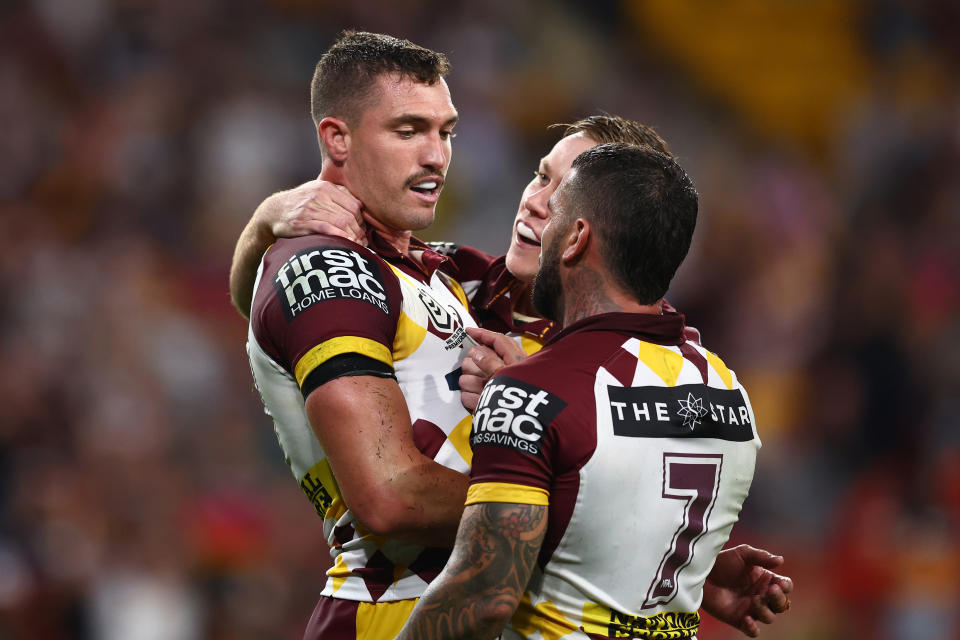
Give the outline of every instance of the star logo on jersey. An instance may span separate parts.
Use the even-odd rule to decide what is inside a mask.
[[[702,398],[693,396],[692,393],[688,393],[686,400],[677,400],[681,407],[677,414],[683,418],[683,426],[688,427],[691,431],[701,422],[701,418],[707,414],[707,410],[704,406]]]

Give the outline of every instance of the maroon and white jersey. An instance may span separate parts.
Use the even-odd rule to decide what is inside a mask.
[[[749,399],[734,374],[718,357],[685,337],[683,315],[668,311],[662,315],[610,313],[577,322],[557,334],[541,351],[520,363],[502,369],[484,389],[475,415],[472,435],[473,465],[467,503],[496,502],[549,505],[549,523],[536,570],[504,638],[688,638],[696,635],[704,582],[736,521],[752,481],[759,441]]]
[[[471,247],[443,243],[441,250],[451,256],[456,267],[456,275],[470,302],[472,311],[480,326],[486,329],[508,335],[515,339],[529,356],[539,350],[559,329],[555,322],[542,318],[524,318],[514,313],[512,297],[515,293],[517,279],[506,269],[505,256],[496,257]]]
[[[264,255],[255,288],[247,346],[253,376],[268,414],[273,417],[278,439],[297,482],[324,521],[324,531],[335,562],[322,595],[369,602],[401,600],[418,597],[443,566],[450,550],[428,548],[374,535],[362,527],[344,502],[328,460],[307,419],[303,400],[317,387],[340,376],[367,375],[396,378],[407,404],[418,449],[436,462],[465,474],[469,473],[471,417],[460,403],[457,379],[467,327],[474,326],[462,288],[443,271],[449,261],[412,239],[411,251],[424,251],[421,259],[426,272],[373,233],[369,236],[373,251],[340,238],[318,235],[277,241]]]

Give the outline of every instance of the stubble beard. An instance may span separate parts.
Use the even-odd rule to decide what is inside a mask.
[[[562,285],[559,273],[559,250],[555,250],[551,246],[546,248],[541,252],[540,267],[534,279],[532,297],[535,309],[546,318],[560,324],[563,304],[562,295]]]

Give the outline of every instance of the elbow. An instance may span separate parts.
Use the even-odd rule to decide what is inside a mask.
[[[473,636],[479,640],[484,640],[497,637],[510,621],[514,614],[518,605],[518,599],[509,594],[502,594],[492,598],[485,594],[483,600],[475,603],[475,632]]]
[[[491,604],[481,616],[479,623],[482,629],[481,637],[490,638],[497,636],[507,625],[510,621],[517,608],[517,604],[515,601],[511,606],[506,603]]]
[[[386,492],[371,492],[363,502],[357,504],[355,508],[351,508],[358,521],[371,533],[376,536],[387,537],[401,537],[412,530],[417,529],[420,522],[418,516],[422,508],[411,503],[402,496],[390,494]]]

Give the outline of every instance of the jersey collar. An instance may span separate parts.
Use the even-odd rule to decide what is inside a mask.
[[[500,256],[491,263],[489,270],[490,277],[485,278],[472,301],[478,312],[485,312],[497,318],[502,325],[487,327],[504,332],[525,333],[536,337],[541,340],[550,335],[556,328],[555,322],[545,319],[538,319],[525,323],[519,322],[513,317],[511,297],[513,295],[512,288],[517,280],[505,267],[505,256]]]
[[[648,314],[617,312],[601,314],[577,321],[552,336],[546,344],[551,344],[569,334],[590,331],[618,331],[632,334],[643,341],[664,345],[681,345],[685,340],[684,335],[685,321],[684,316],[672,308],[665,306],[663,314]]]
[[[414,236],[410,238],[409,247],[411,251],[423,251],[419,263],[398,251],[394,246],[375,230],[371,229],[367,231],[368,247],[388,262],[413,268],[427,276],[431,275],[437,269],[443,267],[442,271],[447,271],[453,267],[451,260],[431,249],[422,241]]]

